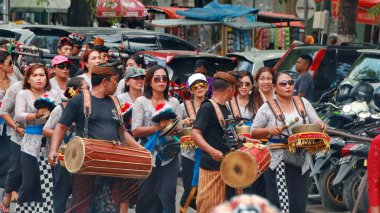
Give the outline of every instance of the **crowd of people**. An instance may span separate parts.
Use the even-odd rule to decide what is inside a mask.
[[[81,62],[69,60],[67,56],[78,55],[83,39],[80,35],[60,38],[57,45],[58,55],[53,58],[51,72],[42,64],[29,64],[20,75],[7,48],[0,50],[0,136],[0,187],[5,189],[0,201],[0,213],[10,212],[10,201],[16,201],[16,212],[128,212],[128,207],[135,204],[136,212],[176,213],[176,208],[185,213],[189,206],[202,213],[215,212],[226,212],[226,201],[240,192],[226,185],[221,178],[220,165],[225,155],[231,151],[229,140],[253,144],[261,144],[263,140],[268,140],[267,145],[271,154],[270,166],[254,183],[243,190],[243,194],[255,194],[267,199],[246,197],[230,201],[243,203],[234,207],[257,212],[257,208],[264,212],[302,212],[306,211],[309,167],[305,152],[290,153],[284,148],[290,133],[282,125],[298,116],[303,117],[294,126],[313,122],[326,130],[326,125],[319,119],[311,104],[313,85],[308,69],[313,61],[309,55],[300,56],[295,66],[300,75],[295,82],[286,72],[275,72],[272,68],[262,67],[254,77],[249,71],[236,71],[208,73],[208,61],[198,61],[194,67],[194,72],[186,82],[187,89],[192,95],[190,100],[179,100],[171,96],[169,89],[169,73],[165,67],[157,65],[147,67],[140,55],[131,55],[125,61],[122,80],[114,65],[108,62],[107,50],[100,41],[94,41],[95,46],[84,53]],[[152,154],[152,171],[146,179],[137,180],[95,175],[71,174],[59,162],[59,152],[74,136],[110,141],[124,141],[125,145],[148,151]],[[191,136],[195,146],[182,148],[179,153],[165,153],[159,146],[166,143],[175,143],[183,128],[191,128]],[[167,109],[174,114],[179,123],[173,134],[163,136],[158,135],[173,121],[167,118],[157,120],[156,115]],[[250,137],[238,136],[228,131],[244,120],[251,127]],[[181,167],[184,190],[179,208],[176,204],[177,178]],[[301,115],[292,96],[299,96],[307,116]],[[283,116],[282,121],[277,118],[271,104],[275,103]],[[298,163],[291,160],[291,155],[297,155]]]

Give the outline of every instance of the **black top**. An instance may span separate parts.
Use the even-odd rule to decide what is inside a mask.
[[[108,96],[102,99],[97,98],[91,95],[91,103],[92,113],[89,120],[88,133],[88,137],[90,138],[108,140],[117,141],[118,139],[117,129],[120,125],[120,121],[118,116],[117,111],[112,99]],[[79,94],[70,100],[64,110],[59,122],[64,125],[70,127],[73,122],[77,123],[76,124],[76,135],[80,137],[84,137],[84,130],[85,118],[83,110],[83,94]]]
[[[299,95],[297,94],[302,93],[304,94],[306,99],[311,102],[313,101],[313,97],[314,85],[313,79],[310,73],[308,73],[308,72],[298,76],[295,83],[294,91],[293,95]]]
[[[196,120],[192,128],[200,129],[205,139],[209,145],[225,154],[229,151],[229,149],[225,142],[223,129],[218,122],[216,113],[212,104],[208,101],[204,101],[201,106],[197,113]],[[207,170],[219,170],[220,166],[220,162],[213,160],[209,154],[205,152],[202,152],[200,167]],[[225,119],[228,118],[232,118],[232,115],[225,105],[219,105]]]

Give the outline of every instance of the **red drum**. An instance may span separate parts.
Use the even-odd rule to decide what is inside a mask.
[[[228,153],[224,158],[221,163],[220,171],[223,181],[229,186],[235,188],[245,188],[249,186],[269,167],[271,159],[269,150],[265,146],[261,144],[254,144],[253,147],[243,147],[239,150]]]
[[[70,173],[116,177],[138,179],[145,179],[150,175],[152,168],[152,158],[151,154],[148,150],[144,150],[123,145],[114,144],[109,141],[76,137],[70,140],[64,153],[64,160],[66,168]]]

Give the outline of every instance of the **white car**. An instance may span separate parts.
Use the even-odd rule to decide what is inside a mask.
[[[254,50],[256,51],[246,52],[239,52],[231,53],[227,54],[227,57],[234,58],[236,58],[238,62],[237,69],[240,71],[247,70],[245,71],[250,71],[254,77],[259,69],[262,67],[269,67],[273,68],[276,64],[286,52],[285,50]]]

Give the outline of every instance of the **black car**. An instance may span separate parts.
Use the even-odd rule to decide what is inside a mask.
[[[291,48],[287,52],[279,61],[274,68],[277,71],[285,71],[290,73],[295,79],[298,74],[295,69],[295,64],[300,55],[308,54],[313,58],[313,62],[309,70],[314,80],[314,88],[313,101],[318,101],[322,94],[330,89],[337,86],[347,75],[351,68],[351,67],[361,54],[356,50],[363,49],[375,49],[379,47],[376,45],[361,43],[343,43],[339,46],[328,46],[308,45]]]

